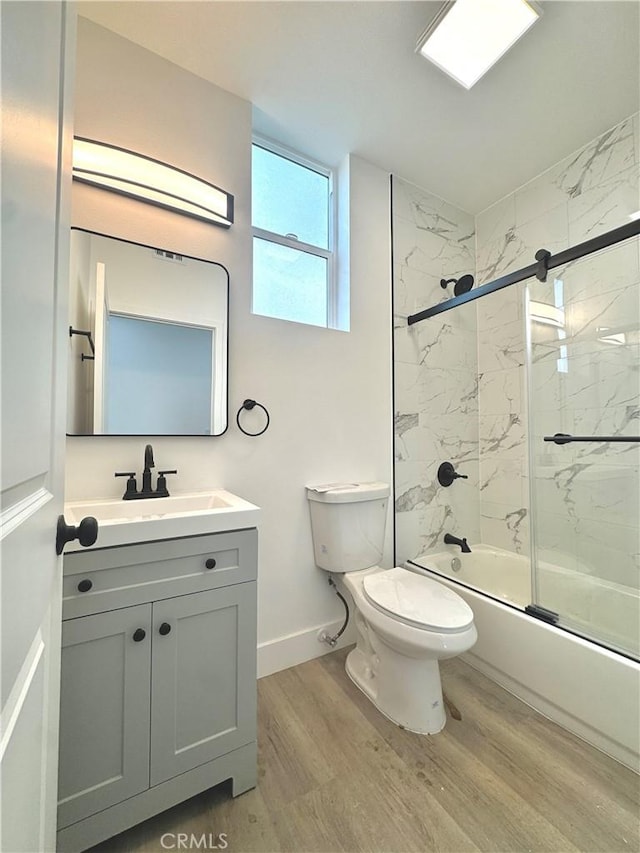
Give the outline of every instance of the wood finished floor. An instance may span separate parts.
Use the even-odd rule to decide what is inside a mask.
[[[229,853],[313,853],[376,851],[382,853],[488,851],[592,851],[611,853],[640,851],[640,777],[541,716],[457,658],[441,665],[444,690],[463,716],[460,722],[449,717],[444,731],[430,738],[401,730],[382,716],[351,682],[344,671],[344,650],[267,677],[259,681],[259,787],[233,800],[227,783],[208,791],[94,848],[92,853],[159,852],[162,833],[226,834]]]

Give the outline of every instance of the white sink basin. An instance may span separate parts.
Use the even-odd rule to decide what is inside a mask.
[[[223,489],[216,489],[208,492],[176,494],[169,497],[127,501],[117,499],[71,502],[65,504],[64,513],[67,524],[77,525],[87,516],[94,516],[98,522],[98,539],[93,547],[98,548],[137,543],[148,541],[221,532],[257,526],[260,511],[258,507]],[[66,553],[83,549],[75,539],[65,547]]]

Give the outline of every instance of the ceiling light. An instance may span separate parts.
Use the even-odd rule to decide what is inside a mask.
[[[229,227],[233,221],[234,197],[223,190],[186,172],[153,159],[119,147],[75,136],[73,150],[73,179],[140,200],[224,227]]]
[[[445,3],[434,20],[419,38],[416,50],[467,89],[471,88],[509,49],[535,22],[541,13],[534,3],[523,0],[456,0]]]
[[[546,303],[535,301],[530,301],[530,319],[535,322],[556,327],[563,328],[565,323],[565,316],[564,309]]]

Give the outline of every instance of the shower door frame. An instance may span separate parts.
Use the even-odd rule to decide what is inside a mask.
[[[553,255],[545,249],[536,251],[534,263],[487,283],[460,295],[408,316],[407,322],[409,326],[500,290],[535,277],[540,282],[546,281],[548,272],[640,235],[640,217],[630,222]],[[561,615],[538,604],[537,572],[531,558],[531,604],[524,607],[524,613],[630,660],[638,661],[633,655],[619,648],[613,648],[602,641],[584,634],[560,622]],[[611,441],[640,442],[640,436],[571,436],[567,434],[557,434],[553,436],[544,436],[544,440],[561,444],[577,441]],[[527,406],[532,400],[531,386],[531,325],[529,317],[527,290],[522,297],[526,299],[525,328]],[[529,460],[534,460],[533,430],[528,429],[527,447]],[[531,524],[530,556],[536,553],[536,533],[535,524]],[[533,477],[529,476],[529,507],[533,508],[536,500],[533,483]],[[454,578],[446,578],[457,584],[468,586]],[[498,601],[491,592],[480,592]],[[530,413],[526,417],[530,425]],[[514,609],[522,611],[513,604]],[[473,587],[469,587],[472,591],[477,592]]]

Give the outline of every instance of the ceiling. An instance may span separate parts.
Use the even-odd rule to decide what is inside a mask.
[[[446,199],[472,214],[480,211],[640,108],[639,0],[552,0],[542,3],[543,15],[530,31],[472,90],[466,91],[415,52],[416,39],[441,7],[441,2],[346,0],[339,2],[262,2],[213,0],[166,2],[78,2],[79,13],[254,104],[254,130],[330,165],[337,165],[347,153],[354,153]]]

